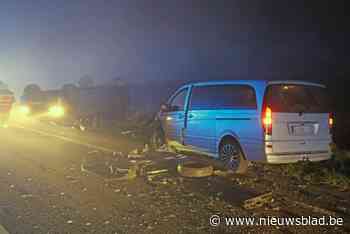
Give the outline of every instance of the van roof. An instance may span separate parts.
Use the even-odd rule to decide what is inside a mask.
[[[196,82],[191,82],[186,85],[205,85],[222,84],[242,84],[259,85],[266,85],[267,83],[267,81],[265,80],[214,80],[210,81],[206,81]]]
[[[279,80],[277,81],[269,81],[268,84],[294,84],[305,85],[316,86],[325,88],[327,86],[318,83],[305,81],[297,80]]]
[[[193,82],[186,84],[189,85],[201,85],[226,84],[247,84],[255,86],[264,86],[272,84],[290,84],[309,85],[313,86],[326,87],[323,85],[318,83],[305,81],[297,80],[278,80],[274,81],[262,80],[214,80],[212,81]]]

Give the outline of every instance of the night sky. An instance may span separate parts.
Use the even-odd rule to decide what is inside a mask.
[[[76,82],[82,76],[89,75],[99,82],[103,82],[115,77],[119,77],[130,82],[142,82],[152,79],[190,79],[227,77],[238,78],[274,78],[315,77],[321,74],[331,74],[347,69],[349,60],[349,31],[347,25],[346,8],[342,1],[308,1],[308,6],[304,1],[230,0],[215,1],[211,0],[127,0],[121,1],[83,0],[79,1],[71,0],[32,0],[2,0],[0,10],[0,79],[18,92],[28,83],[37,83],[46,88],[60,87],[64,83]]]

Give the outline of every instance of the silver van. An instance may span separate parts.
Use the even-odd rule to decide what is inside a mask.
[[[161,108],[160,117],[167,144],[174,149],[181,151],[192,151],[210,156],[222,161],[227,168],[235,171],[242,172],[246,169],[248,160],[255,161],[264,161],[270,163],[290,163],[302,160],[319,161],[329,159],[331,155],[330,146],[332,141],[331,132],[333,120],[329,112],[329,106],[325,86],[315,83],[299,81],[275,81],[247,80],[233,80],[231,81],[222,81],[200,82],[185,85],[178,89]]]

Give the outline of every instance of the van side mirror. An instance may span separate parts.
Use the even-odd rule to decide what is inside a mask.
[[[168,104],[162,104],[160,110],[161,108],[161,112],[169,112],[170,110],[170,105]]]

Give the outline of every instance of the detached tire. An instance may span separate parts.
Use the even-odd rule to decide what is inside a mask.
[[[214,170],[213,166],[204,164],[198,162],[194,162],[190,161],[191,162],[186,162],[183,164],[179,164],[177,168],[178,173],[184,177],[197,178],[207,177],[213,175],[214,171]]]
[[[219,157],[220,161],[224,164],[225,169],[229,170],[235,173],[242,174],[243,174],[247,171],[248,167],[248,162],[244,157],[243,153],[240,146],[234,139],[230,138],[226,138],[221,142],[219,150]]]

